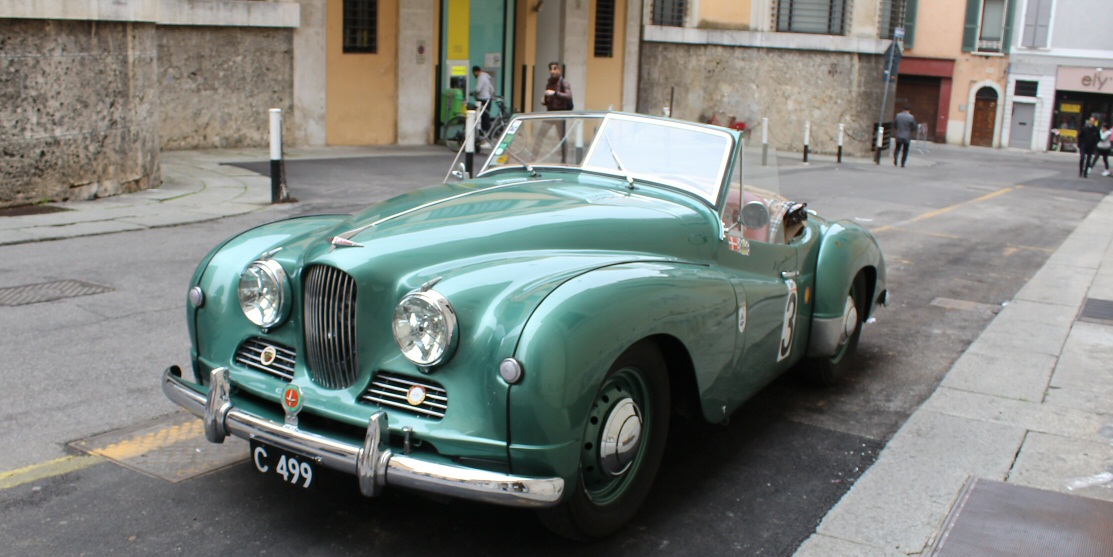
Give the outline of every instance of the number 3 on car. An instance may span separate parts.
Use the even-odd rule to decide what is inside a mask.
[[[777,361],[780,362],[786,358],[791,354],[795,333],[798,304],[797,293],[797,286],[795,281],[791,279],[786,279],[786,284],[788,288],[788,295],[786,301],[785,311]]]

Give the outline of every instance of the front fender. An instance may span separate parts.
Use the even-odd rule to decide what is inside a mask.
[[[523,380],[511,387],[509,398],[510,456],[514,473],[558,475],[573,483],[578,472],[580,442],[589,408],[610,366],[624,350],[643,338],[666,335],[679,341],[691,355],[701,392],[729,367],[735,347],[737,302],[733,288],[723,276],[707,267],[672,263],[631,263],[602,268],[571,279],[546,298],[533,313],[523,331],[515,354],[524,367]]]
[[[840,221],[829,225],[821,241],[816,265],[815,302],[808,354],[812,356],[829,356],[834,353],[841,328],[846,296],[859,273],[864,275],[867,301],[863,321],[871,315],[886,289],[886,275],[884,258],[876,238],[866,229],[850,221]],[[824,327],[836,332],[824,334]]]

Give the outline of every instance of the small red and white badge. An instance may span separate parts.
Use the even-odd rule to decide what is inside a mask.
[[[302,409],[303,398],[299,387],[295,385],[288,385],[285,389],[282,396],[282,404],[287,416],[295,416]]]

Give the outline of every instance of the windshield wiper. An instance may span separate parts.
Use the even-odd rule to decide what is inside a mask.
[[[523,159],[511,150],[509,146],[506,147],[506,153],[522,164],[526,170],[530,173],[530,177],[533,178],[540,177],[540,175],[533,167],[530,163]]]
[[[633,190],[634,188],[634,181],[631,175],[626,170],[624,166],[616,152],[612,147],[612,143],[605,128],[604,129],[604,134],[607,141],[609,151],[611,155],[618,167],[618,169],[625,177],[627,181],[627,185],[628,189]]]

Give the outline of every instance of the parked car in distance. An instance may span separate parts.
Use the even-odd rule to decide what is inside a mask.
[[[312,487],[322,466],[355,475],[362,494],[372,497],[390,486],[537,510],[547,526],[569,537],[595,540],[630,522],[651,488],[665,449],[672,410],[682,404],[707,421],[720,422],[774,378],[796,366],[822,384],[835,381],[856,348],[863,323],[887,297],[884,259],[874,236],[853,222],[828,222],[761,181],[762,169],[745,165],[738,130],[632,114],[561,112],[516,116],[474,179],[435,186],[380,202],[352,215],[308,216],[262,225],[223,242],[202,260],[191,280],[187,306],[193,377],[174,366],[163,373],[163,390],[170,399],[203,419],[207,439],[218,444],[230,435],[249,440],[254,467],[291,485]]]

